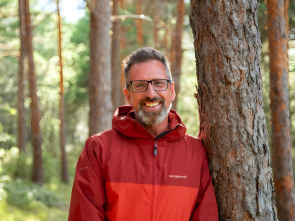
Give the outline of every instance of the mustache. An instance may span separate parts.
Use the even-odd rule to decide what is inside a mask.
[[[159,103],[164,101],[164,99],[156,97],[151,98],[147,97],[145,98],[143,98],[140,102],[140,104],[142,104],[146,102],[159,102]]]

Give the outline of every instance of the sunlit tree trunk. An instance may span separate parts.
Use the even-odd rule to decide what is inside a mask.
[[[64,105],[64,94],[63,73],[63,66],[62,45],[62,33],[61,29],[62,25],[59,7],[59,0],[56,1],[57,5],[58,25],[58,50],[59,58],[60,76],[60,80],[59,84],[60,90],[59,112],[60,126],[60,138],[61,158],[61,177],[63,181],[63,182],[68,183],[69,181],[68,171],[67,164],[67,159],[65,147],[65,119],[64,112],[65,114]]]
[[[284,0],[284,13],[285,23],[287,36],[288,36],[289,30],[289,15],[288,11],[290,3],[290,0]]]
[[[111,60],[110,62],[111,54],[111,38],[110,34],[111,26],[111,9],[110,0],[91,0],[89,5],[90,13],[90,65],[89,88],[89,104],[90,108],[89,119],[89,134],[90,136],[97,133],[111,128],[113,109],[111,91]]]
[[[26,122],[24,100],[24,67],[25,57],[26,47],[25,49],[26,43],[25,44],[26,39],[25,14],[24,1],[20,0],[19,1],[19,9],[20,31],[20,52],[19,57],[18,78],[18,95],[17,99],[18,119],[18,146],[20,150],[25,151],[26,149],[27,138],[26,135]]]
[[[120,29],[120,48],[124,48],[127,47],[126,36],[126,32],[127,34],[126,28],[122,25]],[[126,86],[125,81],[124,70],[123,65],[121,65],[120,72],[120,80],[121,78],[120,84],[121,88],[127,87]],[[124,95],[122,91],[121,92],[120,101],[120,105],[126,105],[127,103],[127,102]],[[121,57],[121,61],[122,60],[125,58]]]
[[[42,136],[40,126],[40,122],[41,116],[38,104],[37,87],[35,72],[35,68],[33,54],[34,48],[33,50],[32,30],[32,26],[31,22],[30,13],[29,0],[24,0],[25,8],[25,18],[27,38],[26,41],[27,46],[28,64],[29,93],[31,100],[30,104],[31,112],[31,125],[32,135],[33,157],[33,174],[32,178],[33,182],[42,184],[43,180],[43,172],[42,151],[41,147],[42,143]]]
[[[295,205],[294,196],[292,193],[294,183],[293,180],[292,153],[292,142],[290,132],[290,122],[288,82],[288,65],[287,44],[288,38],[286,30],[284,15],[284,0],[270,0],[267,2],[268,22],[268,32],[270,67],[270,103],[272,127],[272,159],[276,197],[276,201],[279,220],[295,220]]]
[[[121,85],[120,84],[121,80],[120,49],[120,20],[117,19],[113,21],[112,32],[112,56],[111,60],[112,76],[112,99],[114,110],[120,105],[120,99],[122,91]],[[119,4],[118,0],[113,0],[113,14],[114,16],[118,15],[118,12]]]
[[[138,19],[136,20],[137,34],[137,42],[140,47],[143,45],[143,24],[142,19]],[[142,1],[140,0],[136,0],[136,13],[137,15],[141,15],[142,13]]]
[[[193,30],[198,82],[198,89],[197,93],[200,121],[200,135],[208,151],[208,156],[218,204],[220,220],[277,220],[274,196],[274,186],[272,180],[272,173],[270,165],[270,155],[263,103],[260,63],[261,44],[257,18],[259,1],[255,0],[249,1],[237,1],[223,0],[219,1],[203,0],[191,0],[190,24]]]
[[[183,54],[182,47],[182,42],[183,24],[184,20],[185,10],[184,0],[177,0],[176,21],[176,25],[172,36],[171,55],[172,60],[171,63],[171,67],[173,79],[175,83],[174,84],[175,91],[176,95],[175,99],[173,102],[174,109],[177,110],[177,96],[179,92],[180,88],[181,65],[182,63],[182,52]]]
[[[162,42],[160,41],[161,39],[159,35],[159,32],[162,15],[163,9],[163,2],[160,1],[162,0],[154,0],[153,3],[152,7],[151,5],[153,12],[152,11],[153,15],[153,34],[154,48],[157,49],[163,48],[163,45],[161,45]]]

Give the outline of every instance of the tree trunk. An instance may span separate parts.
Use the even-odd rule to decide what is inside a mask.
[[[116,19],[116,20],[113,21],[113,25],[112,30],[113,30],[112,39],[112,56],[111,60],[112,74],[112,100],[114,109],[113,113],[117,107],[120,106],[120,99],[122,91],[121,84],[121,78],[120,47],[120,21]],[[113,15],[117,17],[118,13],[119,4],[118,0],[113,0]]]
[[[109,33],[111,29],[111,11],[110,0],[90,0],[90,13],[90,66],[89,89],[89,104],[90,108],[89,119],[89,134],[90,136],[97,133],[111,128],[113,105],[112,107],[111,90],[111,60],[110,62],[111,54],[111,38]]]
[[[182,40],[183,26],[185,11],[185,7],[184,0],[177,0],[177,8],[176,15],[177,21],[176,19],[176,24],[171,42],[172,42],[171,48],[172,56],[171,54],[172,59],[171,63],[172,69],[172,74],[174,82],[174,86],[176,95],[175,99],[173,102],[174,109],[177,110],[177,96],[180,90],[180,79],[181,73],[182,53],[183,53],[182,48]]]
[[[30,13],[29,0],[24,0],[25,8],[25,15],[27,39],[26,38],[28,61],[28,68],[29,88],[29,92],[31,100],[30,106],[31,110],[31,123],[32,135],[33,157],[33,176],[32,178],[33,182],[41,184],[43,181],[43,172],[42,151],[41,147],[42,143],[42,136],[40,126],[40,111],[38,106],[37,85],[35,73],[35,68],[33,54],[32,26],[31,22]]]
[[[276,201],[279,220],[295,220],[295,215],[294,211],[295,207],[294,195],[292,194],[293,184],[292,149],[292,143],[290,131],[289,93],[288,88],[288,62],[287,47],[288,37],[286,32],[286,28],[284,20],[284,0],[270,0],[267,2],[268,20],[268,33],[270,65],[270,100],[272,135],[272,159],[276,197]]]
[[[127,46],[126,34],[127,32],[126,28],[122,25],[120,28],[120,48],[126,48]],[[126,86],[124,70],[123,65],[121,65],[120,72],[120,84],[121,88],[125,88]],[[127,102],[124,95],[122,91],[121,90],[120,97],[120,105],[126,105],[127,103]],[[119,59],[121,60],[125,59],[123,58]]]
[[[26,39],[25,14],[24,1],[20,0],[19,1],[19,9],[20,31],[20,53],[19,57],[18,80],[18,95],[17,99],[18,119],[18,146],[20,150],[25,151],[26,149],[26,144],[27,140],[26,133],[26,112],[24,104],[24,67],[26,47],[26,42],[25,44]]]
[[[260,67],[260,60],[261,44],[257,18],[259,1],[236,1],[224,0],[220,1],[200,0],[191,0],[190,22],[194,36],[194,42],[197,65],[198,91],[196,95],[198,101],[200,121],[199,135],[207,148],[209,161],[218,204],[220,220],[277,220],[274,198],[274,189],[270,164],[270,157],[265,117],[263,109],[262,86]]]
[[[143,44],[143,24],[142,19],[138,19],[136,20],[137,34],[137,42],[139,47],[141,47]],[[136,0],[136,13],[137,15],[141,15],[142,14],[142,10],[141,7],[142,3],[141,0]]]
[[[58,26],[58,50],[59,58],[60,76],[60,80],[59,84],[60,90],[59,112],[60,124],[60,138],[61,158],[61,177],[63,182],[67,183],[69,182],[69,178],[67,164],[67,159],[65,147],[65,120],[64,112],[65,114],[64,107],[64,94],[63,73],[63,67],[62,46],[62,33],[61,28],[62,24],[61,19],[59,7],[59,0],[57,0],[57,6]]]
[[[284,14],[285,22],[287,37],[288,39],[289,31],[289,16],[288,9],[290,4],[290,0],[284,0]],[[288,44],[288,41],[287,42]]]

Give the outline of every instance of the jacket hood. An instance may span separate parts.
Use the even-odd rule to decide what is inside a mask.
[[[151,134],[142,126],[135,120],[135,115],[132,107],[130,106],[120,106],[116,111],[113,117],[112,124],[112,128],[124,135],[130,137],[134,137],[151,138]],[[171,140],[171,141],[180,139],[184,136],[186,132],[186,128],[181,119],[179,115],[174,110],[170,110],[169,115],[168,113],[169,123],[169,130],[172,130],[165,135],[164,134],[163,139]]]

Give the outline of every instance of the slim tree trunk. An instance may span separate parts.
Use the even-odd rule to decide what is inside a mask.
[[[43,172],[42,151],[41,147],[42,143],[42,136],[40,126],[40,120],[41,116],[40,111],[38,106],[37,85],[35,73],[35,68],[33,54],[33,45],[32,36],[33,38],[32,31],[32,26],[30,17],[30,13],[29,0],[24,0],[25,8],[26,26],[27,40],[26,42],[27,46],[28,64],[29,92],[31,100],[30,106],[31,110],[31,123],[32,135],[33,157],[33,175],[32,180],[36,183],[43,183]]]
[[[288,39],[289,31],[289,16],[288,9],[290,4],[290,0],[284,0],[284,14],[285,22],[287,37]],[[288,44],[288,41],[287,42]]]
[[[26,47],[25,49],[26,43],[25,43],[27,36],[26,38],[25,15],[24,1],[20,0],[19,1],[19,9],[20,31],[20,53],[19,57],[18,82],[18,97],[17,101],[18,117],[18,146],[20,150],[25,151],[26,149],[26,144],[27,140],[26,133],[26,112],[24,104],[24,67],[25,57]]]
[[[58,25],[58,50],[59,58],[60,76],[60,80],[59,84],[60,90],[59,112],[60,124],[60,138],[61,158],[61,177],[63,182],[68,183],[69,181],[68,171],[67,164],[67,159],[65,147],[65,120],[64,112],[65,114],[64,107],[64,94],[63,73],[63,67],[62,46],[62,33],[61,28],[62,24],[61,19],[59,7],[59,0],[56,1],[57,5]]]
[[[126,28],[122,25],[120,28],[120,48],[124,48],[127,47],[126,32],[127,34]],[[124,70],[123,65],[121,65],[120,72],[120,84],[121,88],[125,88],[126,86],[125,81]],[[124,95],[121,90],[120,97],[120,105],[126,105],[127,103],[127,102]],[[119,59],[121,60],[124,58]]]
[[[136,21],[137,33],[137,42],[140,47],[143,45],[143,23],[141,19],[137,19]],[[136,13],[137,15],[141,15],[142,14],[142,10],[141,5],[142,7],[142,1],[140,0],[136,0]]]
[[[289,93],[288,88],[288,65],[287,44],[288,40],[284,18],[284,0],[270,0],[267,2],[268,20],[268,34],[269,46],[270,68],[270,103],[272,127],[272,158],[276,196],[276,201],[279,220],[295,220],[295,206],[294,195],[292,194],[293,184],[294,186],[293,177],[292,154],[292,143],[290,131]]]
[[[200,121],[200,131],[199,135],[203,140],[207,149],[218,204],[220,220],[277,220],[274,197],[274,189],[270,164],[270,155],[264,111],[263,112],[262,83],[260,65],[261,44],[257,18],[259,1],[241,1],[223,0],[219,1],[203,0],[191,0],[190,22],[194,36],[194,42],[197,65],[198,91],[197,97],[198,101]]]
[[[176,16],[177,20],[176,21],[176,25],[174,30],[171,48],[172,48],[172,53],[171,57],[173,62],[171,62],[172,68],[172,74],[175,84],[174,84],[176,96],[174,101],[173,104],[175,110],[177,110],[177,96],[180,90],[180,79],[181,73],[182,55],[183,51],[182,50],[182,40],[183,26],[185,11],[185,7],[184,0],[177,0],[177,7]]]
[[[111,60],[110,62],[111,54],[111,38],[109,33],[111,29],[111,11],[110,0],[91,0],[89,5],[90,13],[90,61],[89,94],[89,104],[90,108],[89,119],[89,134],[90,136],[97,133],[111,128],[111,124],[113,112],[113,109],[111,95]]]
[[[120,105],[120,99],[122,91],[121,84],[120,86],[121,79],[121,75],[120,54],[120,21],[116,19],[116,20],[113,21],[113,26],[112,31],[113,29],[112,40],[112,56],[111,60],[112,74],[112,99],[114,110]],[[114,16],[118,15],[118,12],[119,4],[118,0],[113,0],[113,14]]]

